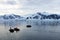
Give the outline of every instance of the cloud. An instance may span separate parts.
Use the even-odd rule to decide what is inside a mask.
[[[7,1],[6,4],[15,5],[17,4],[16,1]]]
[[[34,13],[39,11],[42,12],[46,11],[52,13],[60,13],[60,0],[0,0],[0,13],[4,13],[2,14],[9,13],[15,13],[23,15],[31,13]]]
[[[27,2],[28,3],[24,4],[24,8],[31,9],[36,9],[44,11],[43,10],[49,11],[47,10],[60,10],[60,1],[58,0],[27,0]]]

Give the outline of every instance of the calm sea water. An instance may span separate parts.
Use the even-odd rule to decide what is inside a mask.
[[[0,23],[0,40],[60,40],[60,22],[58,21],[47,21],[45,20],[46,21],[41,20],[43,21],[37,20],[39,21],[33,20],[26,20],[28,21],[22,20],[17,20],[13,21],[15,20],[11,20],[9,21],[4,21]],[[9,28],[11,27],[13,28],[17,27],[21,30],[20,31],[12,33],[9,32]],[[26,25],[31,25],[33,27],[28,28],[27,29]]]

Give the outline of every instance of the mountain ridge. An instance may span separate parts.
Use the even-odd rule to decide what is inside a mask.
[[[1,15],[0,14],[0,19],[7,19],[5,20],[12,19],[24,19],[22,18],[27,19],[60,19],[60,15],[56,14],[50,14],[46,12],[41,12],[43,13],[39,12],[36,12],[38,13],[31,14],[24,16],[19,15],[15,14],[11,14],[7,15],[9,14]]]

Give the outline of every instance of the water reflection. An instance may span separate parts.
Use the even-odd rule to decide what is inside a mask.
[[[30,21],[28,20],[27,21],[22,21],[22,20],[15,20],[15,21],[14,20],[10,20],[10,21],[5,21],[0,25],[0,40],[60,40],[60,22],[57,21],[45,21],[43,20],[41,21],[40,19],[39,21],[34,21],[34,20],[31,21],[31,20]],[[11,33],[9,32],[10,27],[13,28],[15,30],[14,33]],[[16,31],[15,28],[17,27],[19,29],[17,33],[15,32]],[[25,26],[30,25],[30,27],[28,28]],[[31,28],[30,28],[31,27]]]

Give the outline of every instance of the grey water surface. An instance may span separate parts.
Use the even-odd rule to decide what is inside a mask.
[[[60,40],[60,22],[58,21],[49,21],[37,20],[39,21],[33,20],[26,20],[28,21],[24,20],[17,20],[13,21],[15,20],[12,20],[8,21],[4,21],[1,23],[0,24],[0,40]],[[20,31],[12,33],[9,32],[10,27],[14,28],[17,27],[21,30]],[[32,27],[27,28],[26,25],[31,25]]]

